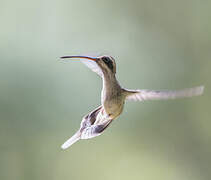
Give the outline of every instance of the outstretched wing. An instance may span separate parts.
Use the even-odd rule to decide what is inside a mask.
[[[84,59],[80,61],[84,64],[94,72],[98,74],[98,75],[102,77],[102,71],[95,61],[90,60],[86,59]]]
[[[140,101],[149,100],[163,100],[181,98],[188,97],[197,96],[202,94],[204,89],[204,86],[198,86],[200,87],[188,88],[190,89],[174,90],[159,91],[153,90],[129,90],[125,89],[126,95],[126,100]]]

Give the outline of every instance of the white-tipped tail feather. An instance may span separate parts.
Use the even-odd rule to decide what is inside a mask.
[[[79,140],[80,140],[81,134],[80,132],[76,132],[73,136],[64,143],[61,147],[62,149],[66,149]]]

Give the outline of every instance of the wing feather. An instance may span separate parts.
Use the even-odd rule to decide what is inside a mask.
[[[148,90],[126,90],[126,100],[140,101],[149,100],[163,100],[181,98],[188,97],[197,96],[202,94],[204,89],[204,86],[199,86],[197,87],[191,88],[179,90],[168,90],[164,91]]]
[[[102,71],[95,61],[90,60],[86,59],[84,59],[80,61],[84,64],[94,72],[98,74],[98,75],[102,77]]]

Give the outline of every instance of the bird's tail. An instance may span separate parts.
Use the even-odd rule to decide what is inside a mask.
[[[66,149],[76,142],[81,139],[81,134],[79,131],[77,132],[70,138],[61,146],[62,149]]]

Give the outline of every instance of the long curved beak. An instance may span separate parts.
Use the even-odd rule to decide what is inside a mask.
[[[86,56],[61,56],[63,57],[59,57],[63,59],[68,58],[78,58],[87,59],[95,61],[99,60],[98,59],[98,58]]]

